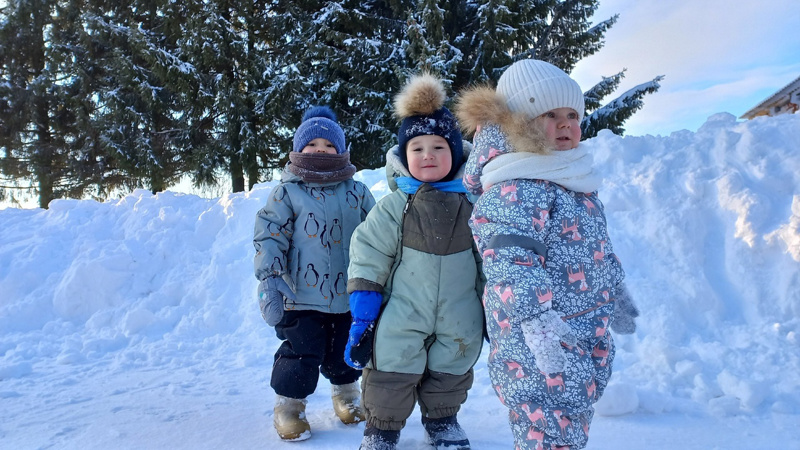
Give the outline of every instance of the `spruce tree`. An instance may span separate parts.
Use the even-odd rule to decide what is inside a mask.
[[[258,10],[256,2],[239,0],[215,0],[193,6],[189,12],[189,18],[182,28],[181,54],[191,68],[195,84],[190,88],[195,92],[188,100],[191,107],[188,111],[193,146],[195,151],[192,169],[195,185],[213,185],[221,172],[230,175],[232,191],[236,192],[251,188],[259,179],[259,157],[266,158],[269,136],[263,115],[257,110],[263,86],[263,74],[267,71],[268,63],[264,56],[265,43],[259,41],[264,32],[266,12]]]
[[[534,58],[550,62],[569,73],[580,60],[602,49],[604,33],[619,19],[616,15],[592,25],[591,19],[597,8],[599,0],[532,0],[520,2],[507,0],[462,0],[451,7],[460,13],[452,16],[457,24],[447,27],[447,39],[455,44],[464,54],[453,78],[453,87],[457,91],[469,85],[482,82],[495,83],[510,64],[523,58]],[[620,133],[625,129],[621,125],[642,105],[642,96],[658,91],[660,76],[602,106],[600,102],[615,90],[623,72],[602,79],[600,83],[586,91],[586,116],[582,125],[584,139],[592,137],[601,129],[607,128]]]
[[[130,184],[148,187],[153,192],[159,192],[176,183],[187,170],[187,162],[192,158],[187,119],[184,109],[188,93],[176,86],[192,78],[181,58],[177,42],[180,32],[180,18],[184,16],[182,4],[163,0],[150,1],[141,0],[122,4],[113,4],[104,14],[87,18],[87,24],[110,49],[104,65],[108,74],[97,94],[97,121],[107,154],[113,155],[127,175]]]
[[[463,53],[451,43],[447,31],[448,22],[447,20],[448,12],[440,7],[437,0],[418,0],[415,10],[410,13],[407,20],[405,52],[408,59],[408,64],[414,73],[424,71],[440,76],[446,84],[452,83],[458,66],[462,59]],[[404,74],[405,79],[410,74]]]
[[[79,69],[87,53],[81,35],[80,21],[75,20],[81,15],[76,3],[51,0],[26,0],[6,3],[0,10],[0,171],[7,181],[2,191],[5,197],[14,200],[25,197],[27,191],[38,197],[39,207],[46,208],[52,199],[68,197],[81,198],[92,184],[100,180],[102,168],[97,135],[91,123],[92,108],[90,103],[91,89],[86,71]]]
[[[656,92],[660,86],[659,82],[663,77],[659,76],[649,82],[643,83],[630,89],[614,100],[601,107],[593,107],[594,111],[586,115],[581,125],[584,138],[596,136],[600,130],[607,129],[616,134],[622,135],[625,131],[622,124],[644,105],[642,99],[644,95]],[[601,88],[588,92],[586,97],[600,96]],[[608,80],[604,79],[599,85],[603,85]],[[587,100],[587,112],[591,109]],[[597,104],[593,102],[593,106]]]
[[[457,44],[464,56],[461,65],[457,70],[457,75],[454,88],[458,90],[478,82],[496,81],[505,69],[513,62],[515,50],[518,54],[521,47],[525,52],[531,44],[527,41],[528,36],[525,32],[525,25],[529,28],[539,26],[537,21],[528,19],[531,14],[530,10],[540,2],[536,1],[519,2],[511,0],[481,0],[471,1],[463,0],[459,2],[464,13],[456,16],[456,23],[450,27],[449,39]]]
[[[350,145],[351,161],[360,169],[383,165],[387,145],[394,137],[397,125],[392,115],[391,100],[399,85],[398,71],[404,70],[403,44],[406,12],[413,9],[414,3],[407,0],[384,1],[380,0],[357,1],[347,0],[325,2],[315,1],[280,1],[273,3],[272,26],[275,62],[266,101],[269,105],[268,112],[281,120],[283,157],[275,165],[282,164],[291,148],[291,138],[303,113],[308,107],[319,104],[330,106],[336,113]]]
[[[83,19],[91,5],[76,1],[68,1],[59,3],[58,15],[65,25],[59,28],[54,35],[56,54],[65,56],[59,59],[53,59],[52,63],[58,64],[62,80],[60,84],[65,93],[63,106],[59,109],[56,122],[61,135],[65,137],[59,146],[69,155],[68,162],[70,166],[68,188],[64,193],[64,197],[79,198],[89,195],[95,198],[103,198],[112,190],[121,185],[124,176],[117,166],[113,158],[108,156],[104,150],[101,131],[95,122],[96,105],[93,99],[96,92],[101,88],[105,73],[102,63],[105,49],[85,28]]]

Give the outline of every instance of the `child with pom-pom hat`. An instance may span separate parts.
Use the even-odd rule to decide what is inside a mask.
[[[353,319],[344,359],[353,367],[365,369],[362,380],[363,404],[367,420],[360,450],[395,449],[401,432],[418,402],[427,439],[437,449],[470,449],[469,439],[457,420],[457,414],[473,382],[473,368],[482,348],[483,317],[480,298],[483,283],[477,254],[468,225],[472,207],[461,181],[461,170],[471,144],[463,142],[457,120],[444,105],[445,93],[441,80],[426,74],[413,77],[395,99],[395,112],[402,121],[398,134],[398,144],[387,152],[387,179],[393,192],[381,199],[362,225],[357,228],[352,238],[348,288]]]

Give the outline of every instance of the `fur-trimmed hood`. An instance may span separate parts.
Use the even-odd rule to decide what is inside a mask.
[[[533,125],[531,118],[523,113],[512,112],[508,107],[503,96],[488,87],[484,86],[467,90],[460,97],[456,107],[456,113],[465,131],[474,133],[473,150],[467,162],[462,180],[468,191],[475,195],[480,195],[484,189],[499,182],[511,179],[529,179],[550,181],[565,188],[579,192],[590,192],[596,190],[601,182],[601,176],[593,169],[593,159],[586,148],[580,145],[574,149],[558,151],[549,148],[543,131]]]
[[[532,119],[521,113],[514,113],[508,108],[505,98],[490,87],[485,85],[468,89],[460,94],[456,102],[455,113],[466,135],[474,134],[474,147],[465,167],[463,182],[468,191],[479,196],[483,190],[481,178],[484,166],[490,161],[500,155],[515,152],[527,152],[537,154],[549,154],[544,135],[538,128],[531,126]]]
[[[455,113],[462,127],[466,134],[472,134],[480,131],[480,129],[488,124],[498,125],[506,136],[510,147],[505,152],[526,152],[544,154],[548,153],[545,137],[539,129],[530,125],[533,119],[522,113],[515,113],[510,110],[503,95],[488,86],[478,86],[467,90],[460,94],[455,107]]]

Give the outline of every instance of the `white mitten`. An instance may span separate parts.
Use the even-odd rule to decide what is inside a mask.
[[[551,310],[547,310],[535,318],[522,322],[521,326],[526,344],[533,354],[538,369],[542,372],[547,374],[564,372],[567,363],[565,349],[561,346],[562,341],[569,345],[577,344],[577,338],[569,326],[563,321],[558,312]]]

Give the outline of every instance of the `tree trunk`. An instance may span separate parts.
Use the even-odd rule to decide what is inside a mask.
[[[32,157],[33,171],[38,185],[39,199],[39,207],[46,209],[54,196],[53,151],[52,139],[50,133],[49,107],[46,90],[35,96],[34,123],[36,138]],[[31,67],[35,78],[40,78],[45,68],[44,38],[45,14],[49,14],[47,10],[34,10],[34,21],[36,33],[35,39],[39,42],[32,46]]]
[[[249,165],[247,172],[248,184],[248,190],[252,190],[253,186],[258,182],[259,173],[259,169],[257,163]]]
[[[236,155],[231,156],[230,168],[230,172],[232,179],[232,192],[243,192],[245,184],[243,168],[241,162]]]

